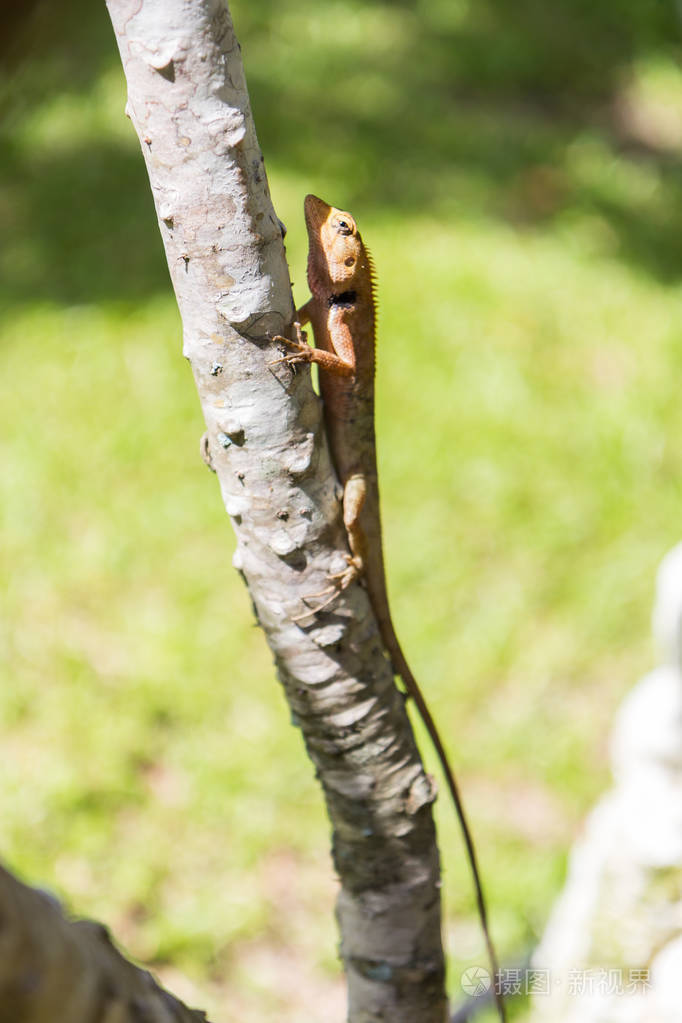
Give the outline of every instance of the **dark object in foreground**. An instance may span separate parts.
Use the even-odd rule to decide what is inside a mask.
[[[121,1023],[136,1023],[143,1019],[149,1023],[201,1023],[208,1019],[203,1011],[190,1009],[159,985],[149,972],[128,962],[115,946],[106,927],[91,920],[67,920],[57,899],[45,892],[25,886],[0,866],[0,1023],[32,1022],[69,1023],[90,1023],[94,1020],[115,1019]]]

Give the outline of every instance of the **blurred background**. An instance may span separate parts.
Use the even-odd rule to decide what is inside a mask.
[[[502,960],[515,962],[536,943],[564,876],[567,851],[591,803],[609,782],[606,737],[617,701],[654,661],[648,625],[656,565],[681,534],[682,478],[682,81],[678,8],[666,0],[634,0],[598,6],[581,0],[435,0],[390,2],[231,2],[276,210],[288,226],[287,247],[297,303],[306,300],[302,199],[309,190],[354,213],[375,259],[379,282],[378,437],[389,584],[398,633],[450,749],[472,821]],[[329,836],[320,797],[241,582],[230,566],[233,539],[216,484],[197,454],[202,425],[138,143],[124,112],[125,83],[105,5],[78,0],[67,7],[32,2],[5,11],[0,53],[0,453],[0,725],[2,748],[0,851],[11,869],[65,897],[75,912],[100,918],[177,993],[223,1020],[341,1021],[346,1010],[337,964]],[[452,997],[464,966],[486,963],[466,863],[448,802],[438,803]],[[431,750],[416,726],[428,765],[437,774]]]

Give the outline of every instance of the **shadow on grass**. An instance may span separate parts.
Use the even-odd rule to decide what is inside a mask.
[[[103,73],[118,65],[114,38],[104,5],[81,0],[62,8],[40,0],[32,0],[21,10],[15,7],[0,43],[0,210],[0,302],[6,308],[14,304],[49,302],[74,304],[113,300],[132,300],[170,287],[163,251],[142,159],[134,144],[121,142],[103,129],[99,138],[95,131],[75,130],[76,142],[54,130],[49,133],[49,142],[25,141],[25,125],[46,104],[61,96],[88,97]]]
[[[104,142],[97,147],[80,146],[27,163],[6,147],[2,160],[2,189],[12,210],[7,214],[1,263],[0,301],[22,303],[43,301],[69,304],[94,303],[104,300],[133,300],[170,287],[165,259],[141,156]]]
[[[627,150],[613,103],[635,59],[679,50],[679,26],[673,3],[631,0],[619,5],[593,5],[584,0],[566,0],[550,6],[540,0],[482,0],[470,5],[444,0],[385,2],[346,0],[323,6],[304,0],[275,11],[265,0],[235,0],[232,7],[243,47],[259,136],[267,160],[345,205],[371,207],[394,214],[437,213],[450,219],[492,217],[520,225],[546,225],[568,214],[602,217],[609,225],[617,255],[662,280],[676,280],[682,271],[682,162],[679,151],[664,153],[647,146]],[[43,299],[72,303],[136,297],[169,288],[143,164],[134,147],[107,137],[36,154],[12,145],[11,126],[19,117],[60,92],[88,93],[102,72],[116,65],[115,41],[103,6],[79,0],[67,15],[44,3],[15,32],[11,63],[20,69],[18,95],[4,97],[14,108],[0,132],[0,213],[4,222],[0,297],[11,303]],[[634,202],[627,188],[610,190],[608,181],[576,175],[570,157],[576,141],[588,138],[601,149],[603,161],[616,160],[656,179],[644,202]]]

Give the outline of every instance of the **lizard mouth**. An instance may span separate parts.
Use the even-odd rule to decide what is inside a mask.
[[[332,207],[322,200],[312,194],[308,194],[305,198],[304,203],[304,213],[307,226],[318,230],[328,217]]]

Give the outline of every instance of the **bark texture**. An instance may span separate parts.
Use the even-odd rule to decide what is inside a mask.
[[[47,894],[23,885],[0,867],[0,1023],[140,1023],[198,1023],[207,1019],[203,1012],[189,1009],[157,985],[150,974],[126,961],[113,945],[105,927],[90,920],[71,921],[65,918],[57,901]]]
[[[289,330],[293,308],[280,224],[273,210],[249,104],[239,48],[224,0],[107,0],[128,83],[128,113],[139,136],[183,324],[184,352],[191,364],[207,427],[206,448],[238,540],[233,564],[243,574],[292,710],[322,786],[333,830],[333,858],[342,885],[338,905],[342,955],[349,984],[349,1019],[356,1023],[384,1020],[441,1023],[446,1015],[440,922],[439,863],[431,810],[435,789],[425,773],[363,588],[355,584],[323,614],[307,616],[304,598],[327,587],[327,573],[344,569],[347,549],[339,508],[339,491],[330,464],[318,400],[312,388],[309,371],[272,363],[282,354],[269,337]]]

